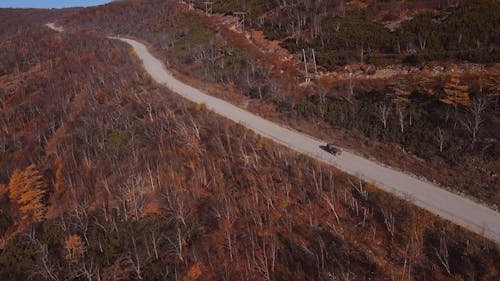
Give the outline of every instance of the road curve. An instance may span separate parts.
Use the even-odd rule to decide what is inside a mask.
[[[47,23],[46,26],[51,29],[58,32],[62,32],[64,31],[63,27],[58,26],[54,23]]]
[[[131,39],[116,37],[110,37],[127,43],[132,46],[138,56],[142,61],[145,69],[152,77],[157,82],[164,85],[170,90],[198,104],[205,104],[207,108],[254,131],[259,134],[288,147],[298,152],[335,167],[345,172],[377,185],[380,188],[397,196],[410,201],[416,205],[490,239],[500,246],[500,213],[473,201],[450,192],[428,182],[415,177],[382,165],[349,152],[344,149],[341,155],[333,156],[320,148],[324,143],[314,138],[293,130],[283,127],[242,109],[232,104],[209,95],[178,80],[165,68],[164,64],[153,56],[143,44]],[[58,32],[63,28],[47,25]]]
[[[335,157],[319,148],[325,143],[314,138],[281,126],[253,114],[225,101],[206,94],[176,79],[165,67],[162,62],[157,59],[147,50],[146,46],[134,40],[116,37],[111,37],[125,42],[132,46],[139,57],[143,62],[145,70],[159,83],[164,85],[172,91],[198,104],[205,104],[207,108],[233,121],[241,124],[259,134],[271,139],[296,151],[328,164],[332,165],[343,171],[367,181],[375,184],[382,189],[408,200],[419,206],[475,232],[481,234],[500,245],[500,214],[480,204],[445,190],[437,186],[404,173],[387,167],[344,150],[342,154]]]

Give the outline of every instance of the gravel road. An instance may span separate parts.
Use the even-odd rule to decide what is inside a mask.
[[[132,46],[138,56],[142,60],[145,70],[159,83],[164,85],[170,90],[193,102],[204,105],[212,111],[244,126],[263,136],[322,162],[332,165],[341,170],[376,185],[380,188],[407,200],[418,206],[490,239],[500,245],[500,213],[473,201],[450,192],[424,180],[419,179],[413,176],[357,155],[341,148],[343,154],[334,156],[322,150],[319,146],[325,143],[312,137],[271,122],[225,101],[206,94],[201,91],[178,80],[167,70],[162,62],[154,57],[142,43],[130,39],[115,37],[110,37],[127,43]],[[46,26],[60,32],[62,28],[52,25]]]
[[[334,166],[343,171],[367,181],[375,184],[382,189],[388,191],[438,215],[493,240],[500,245],[500,213],[468,199],[445,190],[433,184],[359,156],[343,149],[342,155],[333,156],[319,148],[326,143],[314,138],[284,127],[264,119],[223,100],[211,96],[176,79],[165,67],[162,62],[157,59],[147,50],[146,46],[134,40],[122,38],[113,38],[124,41],[132,46],[143,63],[146,70],[157,82],[164,85],[172,91],[198,104],[205,104],[207,108],[252,130],[257,133],[294,150],[323,162]]]

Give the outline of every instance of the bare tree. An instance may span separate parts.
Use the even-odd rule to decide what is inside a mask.
[[[401,134],[402,133],[404,133],[404,120],[406,116],[406,108],[405,106],[401,104],[397,104],[396,109],[398,116],[400,127]]]
[[[436,136],[436,140],[438,141],[440,152],[444,151],[443,150],[444,144],[446,137],[444,130],[443,130],[439,127],[438,127]]]
[[[391,211],[386,212],[386,211],[382,209],[381,211],[384,219],[384,223],[386,227],[387,230],[391,236],[391,238],[393,238],[395,233],[395,218]]]
[[[130,231],[133,248],[133,253],[129,253],[129,262],[133,267],[136,274],[136,278],[139,280],[142,280],[141,269],[140,257],[137,250],[137,245],[135,237],[134,230]]]
[[[420,49],[423,50],[426,48],[427,44],[427,39],[426,39],[420,34],[419,33],[418,37]]]
[[[88,199],[87,201],[86,199],[75,205],[74,209],[72,213],[74,220],[73,224],[75,228],[79,230],[82,233],[87,245],[90,246],[90,241],[88,238],[89,222],[88,209],[87,211],[88,205]]]
[[[478,136],[480,130],[483,124],[484,120],[483,116],[484,112],[487,108],[488,104],[488,100],[484,97],[480,97],[472,100],[470,106],[466,109],[466,113],[462,121],[462,124],[464,127],[470,134],[472,138],[472,144],[476,143]]]
[[[326,89],[322,88],[320,88],[318,92],[320,107],[319,105],[321,119],[324,119],[325,113],[326,95]]]
[[[356,85],[355,84],[353,79],[353,75],[352,70],[349,74],[349,78],[347,86],[348,94],[348,100],[350,101],[351,99],[354,95],[354,90]]]
[[[95,280],[100,281],[101,279],[100,274],[100,270],[98,266],[99,265],[94,264],[93,260],[89,260],[91,261],[89,263],[85,262],[78,264],[76,268],[72,271],[68,277],[68,279],[74,279],[83,280],[82,278],[87,279],[85,280],[91,281]]]
[[[448,274],[449,275],[451,275],[451,272],[449,262],[449,257],[448,248],[446,240],[444,236],[440,238],[440,244],[439,249],[434,248],[437,257],[444,268]]]
[[[183,255],[183,251],[184,237],[179,224],[177,223],[176,225],[177,231],[176,235],[174,239],[167,238],[168,241],[175,250],[176,254],[180,261],[184,261]]]
[[[389,115],[390,109],[389,105],[386,103],[381,103],[378,108],[379,118],[383,125],[385,130],[387,127],[387,120]]]
[[[49,259],[48,246],[37,239],[33,235],[32,243],[37,244],[38,248],[41,265],[36,265],[33,269],[29,279],[35,279],[36,276],[42,277],[45,280],[51,280],[56,281],[60,280],[57,275],[54,269],[55,266],[51,263]]]
[[[333,194],[331,192],[329,196],[325,193],[324,195],[323,193],[323,198],[334,215],[338,224],[340,224],[340,220],[335,207],[334,203],[333,203],[334,201],[329,198],[333,198]]]

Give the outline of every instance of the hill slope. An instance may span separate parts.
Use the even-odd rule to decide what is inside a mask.
[[[179,280],[306,280],[365,279],[448,280],[465,279],[471,276],[485,280],[497,280],[500,261],[498,250],[493,244],[379,191],[369,185],[262,139],[238,125],[219,118],[205,109],[181,100],[150,80],[143,72],[137,59],[126,45],[96,33],[80,30],[59,34],[45,28],[43,22],[31,19],[32,26],[19,24],[21,30],[2,38],[0,61],[4,67],[0,80],[0,137],[0,234],[2,238],[0,253],[0,280],[24,280],[31,278],[46,280]]]
[[[363,64],[351,64],[345,70],[326,73],[311,74],[312,83],[304,84],[304,67],[299,57],[262,38],[256,30],[239,31],[234,28],[235,18],[218,15],[208,16],[202,11],[174,1],[123,1],[85,10],[69,15],[60,24],[77,29],[84,28],[140,39],[150,43],[157,53],[176,73],[179,78],[260,115],[322,139],[328,140],[389,165],[419,175],[457,192],[463,193],[494,206],[500,204],[499,178],[500,168],[498,127],[500,123],[498,106],[500,73],[496,64],[479,64],[443,62],[428,62],[414,66],[392,65],[382,69],[374,68],[383,74],[367,75],[373,65]],[[301,5],[288,7],[299,12]],[[242,3],[260,3],[263,1],[242,1]]]

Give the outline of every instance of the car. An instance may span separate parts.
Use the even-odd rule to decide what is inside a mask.
[[[340,149],[339,149],[332,144],[330,143],[328,143],[328,144],[320,146],[320,148],[333,155],[340,155],[341,153]]]

